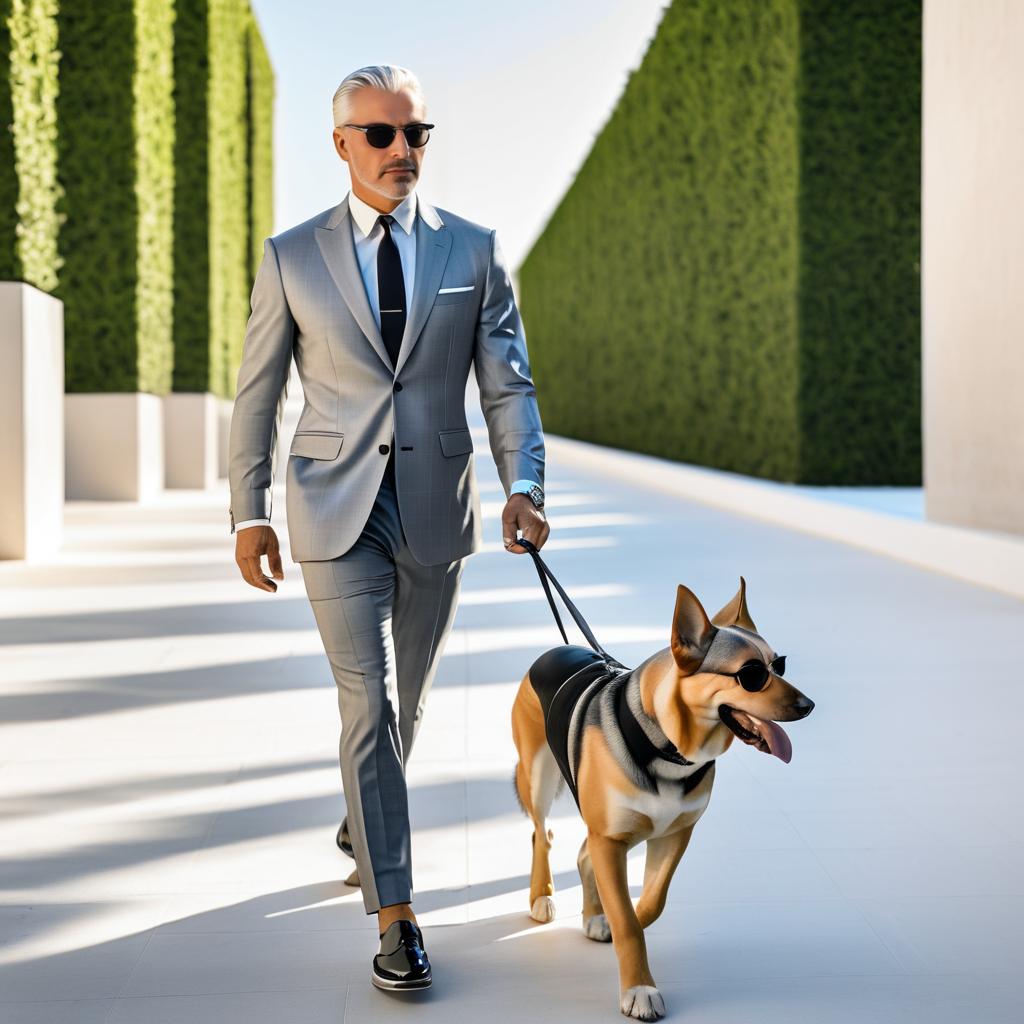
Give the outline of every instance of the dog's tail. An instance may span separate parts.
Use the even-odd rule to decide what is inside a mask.
[[[523,814],[528,816],[528,812],[519,791],[517,778],[519,769],[519,762],[517,762],[512,774],[512,785],[516,798],[516,800]]]
[[[517,779],[519,767],[519,762],[517,762],[512,774],[512,785],[516,800],[522,812],[525,816],[529,817],[529,812],[524,804],[518,787],[518,783]],[[556,799],[564,789],[566,784],[564,779],[559,772],[559,776],[554,794]]]

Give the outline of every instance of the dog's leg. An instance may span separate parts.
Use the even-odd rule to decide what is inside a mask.
[[[546,819],[561,782],[560,771],[547,743],[540,703],[527,676],[522,682],[513,707],[512,716],[513,735],[520,757],[515,776],[516,790],[523,808],[533,821],[531,880],[530,889],[530,917],[544,924],[554,918],[553,883],[549,860],[552,832],[546,828]]]
[[[603,910],[586,839],[584,839],[579,852],[577,862],[583,889],[583,931],[585,936],[596,941],[605,942],[611,941],[611,934],[608,922]]]
[[[643,890],[636,906],[636,913],[641,927],[645,928],[660,916],[664,908],[670,881],[679,862],[687,847],[694,828],[692,824],[678,832],[648,840],[647,845]]]
[[[619,965],[620,991],[620,1010],[624,1015],[646,1021],[657,1020],[665,1015],[664,1000],[656,987],[648,963],[644,934],[629,895],[627,876],[626,846],[624,842],[603,837],[591,831],[588,835],[589,852],[602,904],[607,916]]]

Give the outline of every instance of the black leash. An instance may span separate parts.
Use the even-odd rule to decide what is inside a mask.
[[[583,617],[541,557],[535,545],[525,538],[519,538],[514,542],[526,549],[533,559],[544,590],[565,644],[569,646],[569,641],[550,590],[549,581],[554,585],[577,625],[590,645],[601,657],[611,670],[631,671],[606,651],[599,643]],[[662,749],[653,744],[627,707],[623,687],[619,692],[616,707],[617,719],[625,740],[641,764],[649,763],[653,758],[661,758],[680,765],[687,766],[694,764],[686,758],[670,743]],[[684,793],[694,788],[712,764],[713,759],[682,781]]]
[[[566,646],[570,643],[552,596],[548,580],[554,585],[577,625],[590,645],[610,666],[628,670],[626,666],[613,657],[600,645],[583,616],[578,610],[541,557],[535,545],[525,538],[517,538],[514,543],[524,547],[532,557],[538,572],[542,585]]]

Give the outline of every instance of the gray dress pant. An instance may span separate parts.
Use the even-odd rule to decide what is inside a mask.
[[[367,915],[384,906],[413,900],[410,833],[405,768],[422,717],[424,704],[453,621],[465,558],[426,567],[412,557],[402,528],[395,490],[393,454],[366,525],[352,547],[336,559],[300,562],[305,586],[336,684],[341,722],[339,757],[351,839]]]

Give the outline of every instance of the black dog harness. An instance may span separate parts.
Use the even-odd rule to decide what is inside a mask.
[[[570,750],[570,727],[575,715],[580,722],[587,706],[608,683],[621,680],[615,698],[616,719],[628,751],[646,777],[647,788],[656,793],[657,784],[646,768],[653,760],[662,759],[681,766],[692,765],[671,743],[664,747],[656,746],[637,721],[625,698],[629,675],[635,670],[626,668],[600,646],[586,622],[541,558],[535,546],[523,537],[515,541],[532,555],[548,600],[566,645],[552,648],[534,661],[529,670],[532,685],[540,701],[544,716],[546,738],[561,772],[578,806],[579,802],[572,766],[578,764],[579,750]],[[548,586],[549,577],[592,648],[570,644]],[[694,773],[678,781],[684,794],[695,788],[713,764],[713,759],[700,766]],[[578,707],[585,694],[586,704]]]

